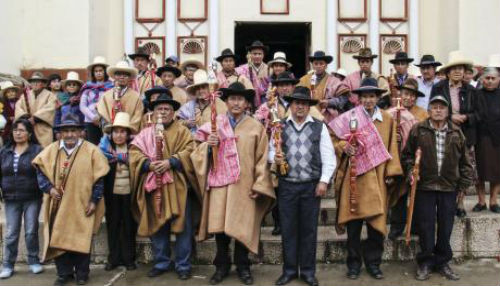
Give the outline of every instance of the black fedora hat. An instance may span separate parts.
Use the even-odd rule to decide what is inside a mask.
[[[150,58],[150,52],[149,54],[145,47],[139,47],[136,51],[135,53],[131,54],[128,55],[129,58],[133,60],[138,57],[143,57],[149,60]]]
[[[162,104],[168,104],[172,106],[174,110],[175,111],[179,109],[181,105],[178,101],[174,100],[170,91],[168,90],[165,92],[161,93],[159,97],[154,101],[150,103],[151,108],[154,109],[157,105]]]
[[[223,93],[222,94],[220,98],[224,101],[231,95],[239,95],[244,96],[247,101],[251,103],[253,102],[255,94],[255,91],[252,89],[246,89],[244,85],[240,82],[238,82],[238,81],[231,84],[226,88],[220,88],[219,91]]]
[[[156,70],[156,74],[159,78],[165,72],[172,72],[175,76],[176,78],[181,76],[182,72],[180,69],[174,66],[170,65],[166,65],[161,67]]]
[[[148,103],[149,103],[153,94],[166,94],[172,97],[171,91],[167,88],[163,86],[154,86],[154,87],[149,89],[144,92],[145,97]]]
[[[220,62],[220,63],[222,62],[224,58],[231,57],[233,58],[236,63],[239,59],[237,55],[235,55],[231,49],[227,48],[222,51],[220,56],[216,57],[216,61]]]
[[[389,60],[390,63],[394,64],[400,62],[404,62],[409,63],[413,62],[414,59],[413,58],[409,58],[406,52],[397,52],[394,59]]]
[[[56,125],[54,129],[59,130],[67,128],[77,128],[81,129],[84,127],[79,116],[77,114],[73,113],[66,113],[62,118],[60,124]]]
[[[425,97],[425,94],[418,90],[418,83],[415,79],[411,78],[407,78],[401,86],[397,86],[397,89],[401,90],[405,89],[415,93],[417,96],[418,97]]]
[[[328,55],[323,51],[315,51],[313,55],[309,56],[309,61],[312,62],[316,60],[323,60],[328,64],[332,62],[333,61],[333,57]]]
[[[269,49],[269,47],[263,44],[261,41],[257,40],[250,44],[252,45],[246,47],[247,51],[250,51],[254,49],[261,49],[265,52],[267,53]]]
[[[362,48],[361,50],[360,48],[358,55],[353,55],[353,58],[356,59],[373,59],[378,57],[378,55],[372,53],[372,50],[369,48]]]
[[[366,77],[368,78],[363,79],[359,88],[353,90],[350,92],[360,95],[363,93],[367,93],[372,92],[378,94],[376,95],[380,95],[386,92],[387,90],[379,88],[378,89],[378,84],[376,79],[370,77]]]
[[[278,75],[276,79],[272,80],[272,84],[275,85],[281,84],[288,83],[295,85],[299,82],[299,79],[296,79],[291,72],[287,71],[284,71]]]
[[[423,55],[419,64],[413,64],[418,67],[427,66],[432,66],[437,67],[442,65],[443,64],[435,60],[435,59],[433,55]]]
[[[311,105],[315,105],[319,102],[311,97],[311,91],[309,88],[301,86],[297,86],[294,90],[290,96],[284,96],[283,99],[290,103],[294,100],[299,100],[306,101]]]

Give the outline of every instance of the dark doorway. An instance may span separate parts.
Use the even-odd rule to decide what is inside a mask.
[[[236,22],[235,31],[235,52],[240,58],[240,64],[246,63],[246,46],[248,46],[255,40],[259,40],[269,47],[269,53],[265,55],[265,62],[272,60],[274,52],[279,51],[285,52],[287,56],[287,60],[293,64],[291,70],[297,78],[305,74],[307,65],[307,57],[310,53],[311,23],[293,23],[271,22]]]

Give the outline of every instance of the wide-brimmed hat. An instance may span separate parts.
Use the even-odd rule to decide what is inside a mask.
[[[299,82],[299,79],[296,79],[291,72],[287,71],[284,71],[278,75],[276,79],[272,80],[272,84],[274,85],[283,84],[289,83],[295,85]]]
[[[29,79],[26,80],[31,83],[31,82],[36,81],[41,81],[47,83],[48,81],[48,80],[43,74],[43,73],[36,71],[37,72],[33,72]]]
[[[465,57],[465,56],[462,51],[457,50],[449,53],[448,58],[448,63],[440,68],[440,71],[447,73],[448,69],[454,66],[461,66],[459,65],[466,66],[472,66],[473,62]]]
[[[322,60],[326,62],[328,64],[332,62],[333,61],[333,57],[328,55],[323,51],[319,50],[320,51],[315,51],[313,55],[309,56],[309,61],[312,62],[316,60]]]
[[[195,59],[189,59],[187,60],[182,62],[182,64],[180,66],[180,70],[184,71],[188,66],[196,66],[198,70],[199,69],[203,69],[204,67],[203,63]]]
[[[107,67],[107,74],[111,77],[113,77],[116,72],[125,72],[130,74],[132,78],[133,77],[136,77],[138,73],[138,71],[136,68],[132,67],[130,67],[127,61],[119,61],[115,66],[111,66]]]
[[[431,104],[435,102],[439,102],[438,101],[443,103],[447,106],[449,106],[449,103],[447,99],[442,95],[437,95],[433,96],[429,101],[429,104]]]
[[[387,92],[387,90],[379,88],[378,85],[377,80],[373,78],[369,77],[363,79],[359,88],[353,90],[350,92],[360,95],[364,93],[375,93],[378,95],[380,95],[386,92]]]
[[[193,78],[193,84],[190,85],[186,87],[186,91],[191,94],[194,94],[195,89],[200,86],[209,84],[208,79],[208,75],[206,71],[202,69],[199,69],[194,73]]]
[[[172,72],[175,76],[177,78],[181,76],[182,75],[182,71],[178,68],[174,66],[170,65],[166,65],[161,67],[156,70],[156,74],[159,78],[165,72]]]
[[[14,89],[19,93],[21,89],[20,87],[16,86],[10,81],[5,81],[0,83],[0,96],[2,96],[3,97],[5,92],[10,89]]]
[[[152,94],[166,94],[170,96],[172,96],[172,95],[171,91],[167,88],[163,86],[155,86],[145,91],[144,94],[147,102],[150,102]]]
[[[145,47],[139,47],[136,51],[135,53],[131,54],[128,55],[129,58],[133,60],[138,57],[143,57],[147,59],[148,61],[150,58],[150,54]]]
[[[261,41],[257,40],[250,44],[252,45],[246,47],[246,50],[249,51],[253,50],[254,49],[262,49],[265,53],[268,52],[269,48],[268,46],[264,45]]]
[[[237,55],[235,55],[231,49],[227,48],[222,51],[220,56],[216,57],[216,61],[221,62],[222,62],[224,58],[231,57],[233,58],[236,63],[239,59]]]
[[[500,68],[500,54],[493,54],[489,56],[489,58],[487,66],[488,67]]]
[[[105,70],[109,65],[106,62],[106,58],[102,56],[96,56],[95,58],[94,56],[93,62],[87,66],[87,70],[90,71],[96,66],[103,66]]]
[[[411,78],[407,78],[401,86],[397,86],[397,89],[401,90],[404,89],[408,90],[412,92],[416,93],[417,97],[425,97],[425,94],[418,90],[418,83],[415,79]]]
[[[341,68],[340,68],[333,72],[334,74],[339,75],[345,78],[347,75],[347,71]]]
[[[120,127],[124,128],[129,129],[131,133],[136,133],[136,129],[130,125],[130,116],[128,113],[124,112],[118,112],[115,116],[113,124],[109,124],[104,127],[103,130],[106,133],[110,133],[113,127]]]
[[[419,64],[413,64],[418,67],[427,66],[432,66],[437,67],[442,65],[443,64],[437,61],[436,61],[433,55],[423,55],[421,59]]]
[[[388,61],[392,64],[394,64],[400,62],[410,63],[413,62],[414,59],[413,58],[409,58],[407,53],[405,52],[400,51],[395,54],[395,58]]]
[[[83,85],[83,81],[80,80],[79,75],[77,72],[73,71],[69,71],[66,76],[66,79],[62,80],[61,82],[62,86],[64,86],[69,83],[71,82],[75,82],[79,84],[81,86]]]
[[[286,56],[287,55],[283,52],[275,52],[272,60],[268,62],[268,66],[272,67],[272,65],[276,63],[280,63],[285,65],[289,68],[293,66],[292,65],[291,63],[287,61]]]
[[[358,51],[360,52],[356,55],[353,55],[353,58],[358,60],[361,59],[373,59],[378,57],[378,55],[372,53],[372,50],[369,48],[362,48]]]
[[[283,99],[290,103],[294,100],[298,100],[305,101],[309,103],[309,105],[315,105],[319,102],[311,97],[311,91],[309,88],[302,86],[297,86],[295,88],[290,96],[284,96]]]
[[[83,125],[79,116],[75,113],[67,113],[63,115],[63,116],[60,123],[54,127],[55,129],[59,130],[67,128],[78,128],[82,129]]]
[[[161,93],[159,97],[154,101],[150,103],[151,109],[154,109],[157,105],[162,104],[169,104],[173,107],[174,111],[178,110],[179,109],[181,105],[178,101],[174,100],[172,95],[170,91],[168,90],[166,91],[169,91],[165,93]]]
[[[220,98],[225,101],[230,95],[239,95],[244,96],[247,101],[252,103],[255,95],[255,91],[252,89],[246,89],[244,85],[240,82],[235,82],[231,84],[226,88],[220,88],[219,91],[223,93],[220,97]]]

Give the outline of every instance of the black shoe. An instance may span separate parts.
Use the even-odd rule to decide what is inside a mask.
[[[348,268],[347,275],[346,273],[347,278],[354,280],[358,279],[360,274],[360,269],[358,268]]]
[[[215,285],[220,283],[227,277],[229,273],[229,269],[219,268],[217,268],[215,272],[212,276],[209,282],[210,282],[211,285]]]
[[[164,269],[152,268],[148,273],[148,277],[152,278],[157,277],[169,271],[169,269]]]
[[[279,285],[285,285],[292,281],[293,280],[297,278],[297,275],[292,275],[282,274],[278,279],[277,281],[276,279],[275,285],[281,286]]]
[[[308,284],[310,286],[319,286],[319,283],[316,277],[314,276],[310,276],[300,275],[301,280]]]
[[[493,204],[495,205],[490,205],[490,211],[496,213],[500,213],[500,206],[497,204]]]
[[[368,274],[374,278],[379,280],[384,278],[383,272],[380,269],[378,265],[370,265],[366,267]]]
[[[107,271],[111,271],[117,268],[119,266],[116,264],[106,263],[104,270]]]
[[[451,280],[456,281],[460,279],[460,276],[457,274],[453,272],[453,271],[447,263],[439,268],[439,273],[443,276],[449,280]]]
[[[271,234],[274,236],[277,236],[281,234],[281,230],[280,226],[275,226],[273,229]]]
[[[88,277],[83,277],[85,278],[77,278],[76,280],[76,284],[79,285],[83,285],[87,284],[88,280],[89,280]]]
[[[474,212],[480,212],[486,210],[487,210],[487,208],[486,204],[482,205],[478,203],[472,208],[473,213]]]
[[[187,280],[191,278],[191,272],[189,271],[179,271],[181,272],[177,272],[178,278],[181,280]]]
[[[391,240],[395,240],[403,234],[405,225],[391,225],[389,235],[388,233],[388,238]]]
[[[252,285],[254,281],[252,275],[250,271],[250,269],[243,269],[239,270],[239,268],[237,271],[238,277],[241,282],[246,285]]]
[[[126,265],[126,269],[129,271],[132,271],[137,269],[137,267],[135,263],[131,263]]]
[[[58,276],[53,285],[56,286],[62,286],[66,284],[68,282],[73,279],[73,276],[71,275],[66,275],[62,276]]]
[[[466,209],[458,208],[456,210],[456,216],[460,218],[464,218],[467,214],[465,210]]]
[[[427,265],[422,265],[418,267],[416,274],[415,279],[419,281],[424,281],[429,279],[430,278],[431,270],[429,266]]]

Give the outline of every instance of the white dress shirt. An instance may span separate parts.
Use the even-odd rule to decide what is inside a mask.
[[[73,148],[69,149],[65,146],[64,142],[62,139],[60,140],[59,149],[64,149],[67,155],[70,156],[83,142],[83,140],[82,139],[78,139],[78,141]]]
[[[424,81],[423,77],[419,77],[417,78],[418,86],[418,90],[423,93],[426,97],[418,97],[416,103],[416,105],[426,110],[428,109],[428,108],[430,97],[431,92],[433,85],[439,82],[439,80],[437,77],[433,79],[435,80],[429,81]]]

